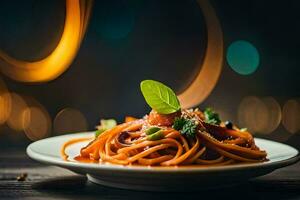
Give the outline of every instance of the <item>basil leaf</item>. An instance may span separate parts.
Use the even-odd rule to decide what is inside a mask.
[[[156,111],[161,114],[169,114],[177,112],[181,108],[180,105],[179,101],[174,91],[167,86],[157,81],[151,80],[145,80],[141,82],[140,87],[143,95],[147,103],[150,107]]]

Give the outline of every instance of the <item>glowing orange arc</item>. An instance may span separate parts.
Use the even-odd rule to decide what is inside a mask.
[[[81,43],[83,35],[84,35],[90,12],[91,7],[90,5],[91,1],[70,0],[66,0],[66,17],[65,21],[64,28],[61,38],[56,47],[48,56],[38,61],[33,62],[29,62],[15,59],[11,57],[5,53],[0,50],[0,69],[4,74],[13,79],[18,81],[25,82],[44,82],[49,81],[54,79],[63,73],[69,67],[76,55]]]
[[[179,99],[183,108],[189,108],[197,105],[204,101],[212,91],[216,85],[220,76],[223,64],[223,36],[220,24],[218,19],[212,6],[210,5],[208,0],[199,0],[197,1],[202,11],[206,22],[207,30],[207,48],[202,67],[198,74],[189,87],[179,95]]]

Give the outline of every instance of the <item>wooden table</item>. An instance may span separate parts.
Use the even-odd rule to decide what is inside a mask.
[[[162,199],[202,199],[207,196],[207,200],[216,199],[296,199],[300,199],[300,162],[291,166],[278,170],[270,174],[244,183],[235,187],[210,190],[202,190],[199,187],[199,192],[189,193],[145,192],[141,192],[117,189],[96,185],[87,181],[85,177],[77,175],[69,171],[56,167],[43,165],[29,159],[24,153],[16,152],[4,152],[0,153],[0,198],[3,199],[133,199],[144,200],[149,199],[153,200]],[[18,181],[15,179],[23,173],[27,173],[28,175],[25,181]]]

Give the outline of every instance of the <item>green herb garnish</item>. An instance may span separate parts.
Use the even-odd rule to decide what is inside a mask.
[[[181,131],[181,134],[185,135],[189,137],[195,137],[197,129],[197,126],[194,121],[191,120],[187,120],[187,121],[184,125]]]
[[[205,122],[213,125],[219,125],[221,122],[220,118],[218,114],[219,113],[217,113],[210,108],[207,108],[204,110]]]
[[[145,131],[146,135],[150,135],[156,132],[162,130],[158,127],[152,126],[154,127],[151,127],[146,130]]]
[[[172,127],[177,130],[183,135],[186,135],[188,137],[195,137],[195,136],[197,132],[197,125],[192,119],[180,118],[175,118],[174,123]]]
[[[174,128],[176,130],[181,130],[185,124],[187,120],[184,118],[182,118],[176,117],[173,124],[172,128]]]
[[[154,141],[155,140],[159,140],[165,137],[164,136],[164,135],[162,131],[160,131],[162,130],[158,131],[152,134],[147,136],[147,140]]]
[[[247,128],[241,128],[240,131],[243,132],[247,131]]]
[[[97,137],[105,131],[105,129],[101,129],[103,128],[96,130],[95,135]]]
[[[97,137],[105,131],[111,129],[117,125],[117,124],[116,120],[112,119],[104,119],[100,120],[100,126],[98,126],[98,130],[95,132],[95,136]]]
[[[147,103],[150,107],[156,111],[161,114],[169,114],[174,113],[180,110],[181,109],[179,101],[176,95],[172,89],[165,85],[157,81],[151,80],[145,80],[141,82],[140,87],[143,95]]]

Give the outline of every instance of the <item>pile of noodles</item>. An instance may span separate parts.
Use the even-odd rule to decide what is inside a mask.
[[[198,165],[204,166],[223,165],[244,162],[261,162],[266,160],[267,153],[261,150],[256,146],[252,135],[246,131],[242,131],[237,128],[229,129],[222,125],[212,125],[204,122],[201,111],[196,110],[185,110],[178,114],[167,116],[163,116],[156,113],[151,113],[142,119],[137,119],[131,118],[124,123],[104,132],[97,137],[93,138],[88,145],[82,148],[78,157],[78,161],[84,159],[96,162],[106,163],[105,162],[122,165],[150,165],[165,166]],[[194,137],[188,137],[172,127],[173,122],[176,115],[193,118],[197,123],[197,131]],[[160,127],[163,137],[156,140],[150,140],[145,131],[152,126]],[[68,159],[68,155],[64,152],[69,145],[86,140],[86,138],[81,138],[69,141],[62,148],[63,158]]]

